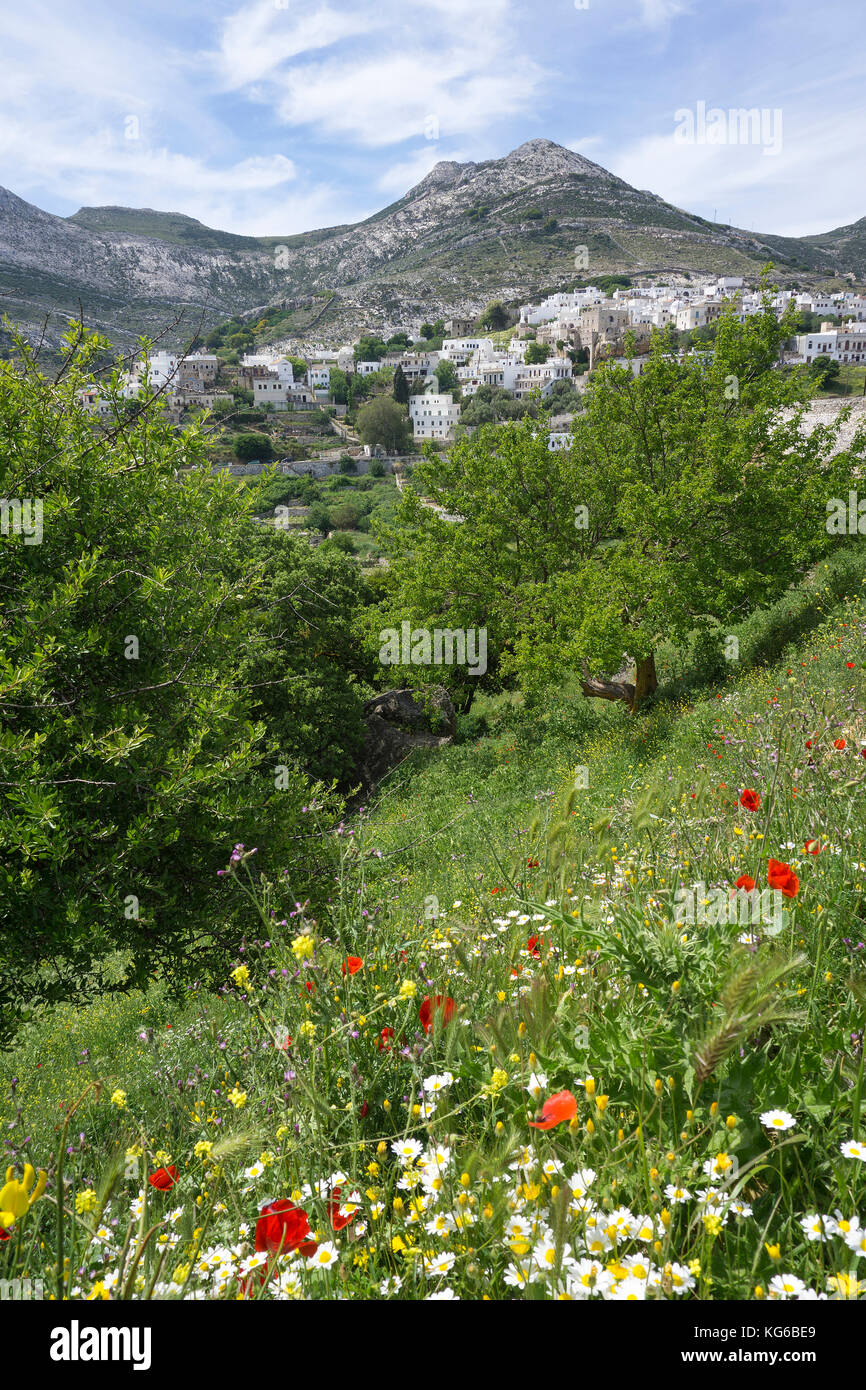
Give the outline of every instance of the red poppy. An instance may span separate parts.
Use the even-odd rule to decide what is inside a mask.
[[[255,1274],[239,1278],[238,1283],[241,1296],[245,1298],[254,1298],[256,1291],[256,1284],[262,1288],[271,1277],[276,1277],[277,1269],[268,1270],[266,1267],[263,1271],[259,1272],[257,1278]]]
[[[539,868],[539,861],[536,859],[531,859],[531,858],[527,860],[527,866],[531,868]]]
[[[390,1051],[391,1047],[390,1041],[395,1035],[395,1030],[387,1026],[382,1029],[379,1037],[377,1041],[377,1046],[379,1051]]]
[[[356,956],[349,956],[341,967],[342,973],[345,974],[353,975],[363,968],[363,959]]]
[[[739,877],[736,881],[736,888],[745,890],[747,892],[751,892],[755,886],[755,881],[751,876],[744,874]]]
[[[335,1187],[329,1200],[329,1214],[332,1227],[334,1231],[339,1231],[345,1228],[354,1218],[357,1212],[353,1212],[348,1216],[343,1216],[340,1212],[340,1207],[341,1187]]]
[[[860,755],[865,758],[866,758],[866,746],[860,748]]]
[[[853,668],[855,664],[853,661],[848,661],[846,665],[848,669],[853,669]]]
[[[804,848],[804,852],[813,855],[817,855],[822,852],[819,841],[814,839],[805,840]]]
[[[315,986],[312,981],[305,981],[305,988],[307,992],[311,993],[315,992]]]
[[[443,1026],[452,1019],[456,1009],[455,1001],[447,996],[437,995],[432,998],[428,996],[423,1000],[419,1010],[419,1018],[426,1033],[430,1032],[433,1025],[434,1011],[441,1014]]]
[[[8,1241],[11,1237],[11,1234],[7,1229],[0,1227],[0,1242]]]
[[[810,748],[814,745],[813,744],[811,739],[810,739],[806,741],[805,746],[808,750]]]
[[[527,950],[536,958],[540,958],[540,953],[545,943],[543,935],[533,935],[528,938],[527,945]]]
[[[149,1176],[148,1180],[151,1186],[161,1191],[167,1191],[172,1189],[176,1184],[178,1180],[178,1168],[174,1165],[167,1167],[161,1167]]]
[[[841,751],[845,749],[847,745],[845,739],[840,737],[834,740],[834,748]]]
[[[576,1099],[570,1091],[564,1090],[549,1098],[543,1105],[540,1120],[529,1122],[531,1127],[548,1130],[565,1121],[569,1121],[575,1117],[577,1112],[577,1104]]]
[[[742,793],[739,799],[740,804],[746,809],[753,812],[757,811],[761,803],[761,797],[757,792],[747,787]]]
[[[287,1199],[278,1199],[263,1207],[256,1225],[255,1246],[257,1252],[265,1251],[286,1253],[295,1250],[307,1257],[317,1250],[317,1243],[310,1238],[310,1226],[306,1212]]]
[[[799,880],[788,864],[771,858],[768,862],[768,884],[770,888],[780,890],[784,896],[792,898],[797,896],[799,888]]]

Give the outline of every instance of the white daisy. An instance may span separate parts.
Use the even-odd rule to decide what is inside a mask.
[[[760,1121],[763,1126],[770,1129],[781,1131],[786,1131],[796,1126],[797,1121],[789,1112],[779,1109],[772,1109],[761,1114]]]

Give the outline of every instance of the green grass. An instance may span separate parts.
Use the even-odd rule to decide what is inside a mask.
[[[851,363],[842,363],[840,367],[839,376],[819,393],[821,397],[845,395],[846,396],[862,396],[864,392],[864,382],[866,382],[866,367]]]
[[[226,890],[249,894],[250,930],[242,974],[173,1002],[155,981],[149,992],[47,1013],[27,1027],[2,1066],[8,1160],[48,1169],[50,1184],[0,1253],[3,1277],[22,1270],[70,1296],[182,1297],[421,1297],[448,1290],[463,1298],[635,1297],[732,1299],[783,1296],[781,1275],[833,1297],[857,1291],[857,1256],[835,1224],[866,1216],[866,1163],[842,1152],[852,1139],[863,1142],[864,925],[866,765],[866,614],[862,563],[852,550],[739,630],[740,658],[719,671],[705,651],[700,679],[686,680],[677,653],[663,653],[661,698],[642,716],[581,698],[569,686],[535,709],[511,695],[476,700],[454,746],[394,772],[375,803],[339,831],[340,866],[328,915],[315,923],[271,913],[271,890],[244,861]],[[318,1255],[276,1254],[251,1267],[259,1203],[279,1195],[307,1211]],[[769,858],[788,864],[800,882],[772,922],[713,921],[742,873],[765,885]],[[546,1131],[529,1128],[545,1099],[564,1090],[576,1098],[576,1114]],[[56,1154],[66,1152],[62,1232],[70,1278],[57,1269]],[[423,1032],[418,1006],[437,995],[454,999],[455,1014]],[[161,1194],[142,1178],[168,1162],[179,1169],[175,1190]],[[802,1221],[822,1214],[833,1221],[824,1240],[809,1240]],[[792,1127],[775,1131],[759,1118],[776,1108],[791,1115]],[[416,1137],[426,1168],[394,1152]],[[739,804],[744,787],[760,794],[757,811]],[[346,1225],[331,1218],[356,1190]],[[364,961],[355,974],[341,969],[349,956]]]

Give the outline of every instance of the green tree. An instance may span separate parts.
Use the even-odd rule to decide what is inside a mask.
[[[684,642],[696,629],[724,633],[726,624],[773,600],[834,542],[825,529],[827,498],[846,495],[853,461],[866,453],[862,428],[849,451],[834,452],[838,421],[803,435],[798,416],[814,389],[806,374],[776,371],[779,345],[791,331],[789,321],[778,322],[766,291],[762,311],[739,324],[729,307],[719,324],[713,359],[699,353],[677,361],[658,336],[640,377],[614,362],[599,368],[572,428],[574,443],[568,451],[549,451],[545,430],[530,420],[482,428],[447,452],[417,465],[420,492],[463,521],[447,522],[404,490],[395,527],[388,532],[390,607],[429,626],[488,627],[488,670],[484,683],[517,678],[528,694],[576,670],[587,695],[622,700],[634,711],[656,686],[655,653],[661,641]]]
[[[395,370],[393,381],[393,398],[399,404],[403,405],[408,404],[410,392],[408,382],[401,366],[398,364]]]
[[[459,392],[459,381],[454,363],[445,358],[438,363],[435,369],[439,392]]]
[[[346,404],[348,397],[348,380],[346,372],[336,367],[332,367],[330,373],[330,393],[334,402],[340,404]]]
[[[248,612],[255,636],[241,671],[241,679],[252,695],[251,715],[263,724],[262,763],[272,777],[272,769],[281,765],[310,778],[350,786],[363,735],[361,680],[369,679],[373,668],[358,647],[353,624],[362,600],[362,583],[357,566],[327,547],[314,549],[278,527],[258,527],[247,556],[261,578]]]
[[[538,364],[546,362],[550,354],[550,346],[536,342],[531,342],[526,350],[524,360],[528,364]]]
[[[273,454],[273,447],[270,439],[266,434],[252,432],[238,434],[235,438],[233,444],[233,451],[236,458],[243,462],[256,460],[260,461],[270,459]]]
[[[159,403],[143,403],[133,418],[122,417],[119,375],[101,388],[117,411],[112,420],[98,423],[80,407],[76,392],[89,382],[104,340],[88,338],[70,349],[58,379],[44,379],[26,343],[17,342],[21,369],[0,362],[0,496],[38,500],[42,507],[39,543],[29,544],[23,531],[0,539],[3,646],[0,698],[0,1016],[7,1031],[34,1004],[148,982],[155,973],[173,982],[220,977],[249,922],[227,900],[217,875],[239,840],[258,847],[261,864],[275,874],[286,867],[296,895],[322,892],[301,809],[314,798],[309,780],[293,767],[278,790],[272,762],[263,762],[267,726],[256,718],[242,670],[259,641],[261,568],[251,557],[259,529],[249,518],[254,493],[211,471],[204,437],[194,425],[180,433],[169,425]]]
[[[502,331],[510,324],[510,316],[508,310],[500,300],[489,302],[480,320],[481,326],[491,331]]]
[[[818,383],[820,388],[828,388],[837,381],[841,373],[841,367],[839,363],[826,355],[822,354],[815,357],[809,365],[809,373]]]
[[[386,355],[388,349],[386,344],[380,337],[370,334],[363,334],[354,349],[354,361],[377,361]]]
[[[334,528],[340,530],[351,530],[358,529],[358,525],[365,514],[365,508],[359,499],[350,498],[331,509],[331,521]]]
[[[380,395],[365,403],[358,412],[357,421],[357,430],[363,442],[371,447],[380,447],[389,452],[399,452],[407,448],[409,424],[405,409],[388,396]]]

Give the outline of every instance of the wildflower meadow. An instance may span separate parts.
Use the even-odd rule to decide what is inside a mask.
[[[37,1281],[54,1300],[312,1300],[845,1301],[866,1295],[866,1131],[863,1114],[866,947],[863,939],[866,617],[860,592],[837,602],[829,592],[821,621],[774,666],[749,670],[629,726],[616,711],[594,716],[574,735],[554,716],[544,730],[510,706],[486,736],[453,748],[334,830],[307,811],[330,856],[332,892],[315,917],[283,878],[262,874],[255,847],[237,843],[226,855],[222,891],[242,901],[249,928],[221,983],[173,996],[160,981],[77,1008],[67,1004],[25,1026],[3,1064],[6,1181],[0,1192],[3,1277]],[[587,789],[574,790],[573,761],[591,769]],[[768,886],[778,896],[763,914],[760,894]]]

